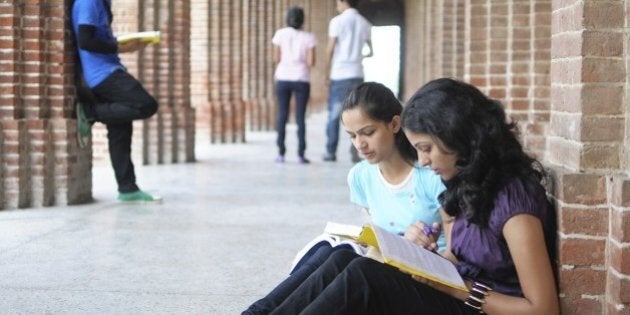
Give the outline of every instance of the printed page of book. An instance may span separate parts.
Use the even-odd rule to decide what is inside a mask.
[[[452,263],[444,258],[421,247],[401,237],[388,232],[376,226],[370,226],[376,236],[380,250],[386,262],[403,270],[462,290],[468,291],[463,280]]]

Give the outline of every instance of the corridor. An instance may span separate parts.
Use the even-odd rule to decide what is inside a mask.
[[[311,165],[298,165],[293,154],[296,147],[295,126],[289,124],[287,164],[275,165],[275,132],[250,132],[247,144],[208,145],[204,138],[196,144],[198,161],[191,164],[137,166],[139,183],[144,189],[165,197],[162,205],[123,205],[116,202],[115,183],[110,166],[94,168],[94,202],[86,205],[1,211],[0,219],[0,314],[237,314],[285,276],[294,254],[309,240],[320,233],[327,221],[361,224],[361,210],[349,203],[346,175],[351,165],[348,150],[350,141],[342,134],[338,163],[323,163],[325,113],[312,114],[308,121],[307,155],[312,161]]]

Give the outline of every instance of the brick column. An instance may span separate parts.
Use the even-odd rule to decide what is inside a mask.
[[[422,83],[421,72],[423,55],[421,46],[426,42],[423,39],[423,29],[422,24],[423,10],[420,2],[411,0],[406,0],[405,6],[404,45],[405,53],[403,54],[404,58],[404,67],[402,67],[404,82],[403,86],[404,90],[401,94],[404,100],[408,100]]]
[[[448,77],[463,79],[463,56],[464,40],[463,36],[464,32],[464,2],[456,0],[447,0],[443,2],[442,14],[443,18],[442,29],[442,39],[443,43],[442,48],[442,75]]]
[[[623,99],[623,93],[627,80],[624,61],[624,1],[563,1],[553,0],[551,77],[552,99],[546,161],[553,166],[558,188],[556,195],[558,201],[560,222],[560,279],[562,308],[565,314],[628,314],[630,299],[628,292],[630,271],[628,267],[630,243],[626,213],[630,198],[627,188],[628,176],[620,173],[624,131],[625,109]]]
[[[466,26],[464,55],[465,57],[465,67],[464,80],[476,86],[486,93],[489,89],[489,55],[488,53],[490,45],[489,38],[491,37],[489,33],[489,0],[466,0],[465,21]]]
[[[0,4],[0,70],[0,88],[3,92],[0,96],[0,208],[20,208],[72,204],[91,200],[91,150],[78,150],[76,143],[76,122],[73,118],[74,90],[73,70],[74,56],[71,35],[65,30],[68,16],[68,3],[60,2],[53,4],[43,1]]]
[[[431,80],[444,76],[463,79],[464,75],[466,38],[465,3],[457,0],[437,1],[427,1],[421,2],[408,0],[405,5],[404,52],[405,65],[402,69],[404,78],[403,91],[403,100],[407,99],[421,86]]]
[[[256,21],[254,12],[256,11],[256,0],[243,0],[242,7],[243,35],[243,95],[246,111],[247,129],[255,130],[258,125],[258,105],[256,99],[256,73],[257,75],[255,58],[257,45],[255,40],[256,28]]]
[[[209,59],[210,55],[209,48],[209,27],[210,5],[208,0],[190,0],[191,12],[191,25],[190,29],[191,45],[190,50],[191,68],[190,77],[191,103],[192,107],[196,109],[196,124],[197,136],[205,140],[210,141],[210,128],[211,122],[209,98]]]
[[[311,76],[311,97],[308,105],[312,111],[327,110],[327,100],[328,86],[325,85],[326,80],[325,75],[326,71],[325,67],[326,59],[325,55],[328,39],[328,25],[330,20],[336,13],[336,3],[331,1],[307,0],[309,9],[307,12],[305,6],[306,19],[305,30],[312,32],[316,37],[317,42],[316,53],[316,66],[312,69]]]
[[[262,108],[262,113],[261,130],[273,130],[274,125],[275,109],[273,98],[273,67],[272,46],[269,41],[275,30],[275,13],[277,9],[276,1],[264,1],[259,3],[258,13],[259,27],[261,31],[258,35],[259,47],[259,57],[258,59],[261,84],[259,86],[259,97],[261,101]]]
[[[516,93],[512,93],[513,98],[528,105],[527,120],[520,125],[523,132],[522,141],[527,150],[539,158],[543,158],[546,140],[545,135],[549,121],[550,99],[550,67],[551,55],[550,51],[551,43],[551,0],[535,0],[524,6],[518,6],[514,3],[514,14],[528,10],[527,16],[529,27],[521,27],[524,36],[529,33],[530,37],[526,40],[516,38],[513,42],[514,50],[522,50],[526,57],[529,70],[525,77],[518,69],[519,66],[513,63],[511,69],[513,75],[510,84],[521,91],[527,91],[526,97],[516,98]],[[526,29],[531,30],[526,33]]]
[[[208,72],[210,93],[208,93],[211,110],[211,142],[245,142],[245,103],[243,99],[245,95],[243,71],[250,65],[243,65],[244,56],[243,45],[244,41],[241,30],[243,24],[244,14],[250,10],[250,6],[246,2],[232,1],[210,1],[209,45],[209,65]]]
[[[159,103],[159,112],[149,119],[134,121],[134,130],[133,149],[134,161],[140,161],[144,164],[156,164],[186,162],[194,161],[195,112],[191,105],[190,84],[191,80],[190,67],[190,40],[191,6],[189,1],[165,0],[140,0],[125,2],[114,2],[112,9],[114,16],[114,33],[156,30],[161,31],[161,43],[154,45],[150,45],[142,51],[129,54],[121,54],[121,59],[131,74],[135,76]],[[104,148],[99,152],[107,152]],[[105,146],[107,141],[101,141]]]

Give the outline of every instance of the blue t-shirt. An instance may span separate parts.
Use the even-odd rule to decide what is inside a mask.
[[[109,21],[108,14],[108,10],[102,0],[76,0],[73,6],[72,14],[73,28],[78,43],[78,29],[79,25],[88,25],[96,27],[96,37],[100,40],[106,43],[116,43],[116,39],[113,34]],[[85,80],[89,87],[93,88],[107,78],[110,74],[119,69],[124,69],[117,53],[100,53],[90,52],[79,48],[79,54]]]
[[[441,217],[439,211],[441,207],[437,197],[445,188],[439,176],[427,167],[421,167],[416,164],[409,176],[401,183],[395,186],[386,182],[377,165],[362,161],[354,166],[350,171],[347,178],[350,191],[350,198],[352,202],[368,209],[373,223],[395,234],[404,233],[409,225],[421,221],[429,225],[435,222],[441,223]],[[437,241],[441,251],[445,246],[445,241],[443,233]]]

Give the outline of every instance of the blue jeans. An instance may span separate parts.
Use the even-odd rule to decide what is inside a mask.
[[[305,115],[307,103],[310,96],[310,83],[299,81],[282,81],[280,80],[276,82],[276,93],[278,104],[277,118],[276,122],[277,138],[276,142],[279,150],[279,155],[285,155],[286,151],[285,142],[286,125],[288,118],[291,95],[295,93],[295,101],[296,109],[295,118],[297,126],[298,146],[298,156],[303,157],[306,147],[305,132],[306,134]]]
[[[91,90],[95,98],[92,110],[96,120],[106,124],[108,132],[108,144],[111,162],[114,170],[118,186],[118,191],[122,193],[131,192],[139,190],[136,181],[134,167],[131,159],[132,121],[138,119],[147,119],[157,112],[158,103],[143,87],[138,81],[125,71],[119,69]]]
[[[363,78],[351,78],[353,79],[331,80],[328,98],[328,119],[326,129],[327,140],[326,149],[329,154],[336,155],[339,137],[339,126],[342,104],[344,100],[351,91],[360,84],[363,83]]]

